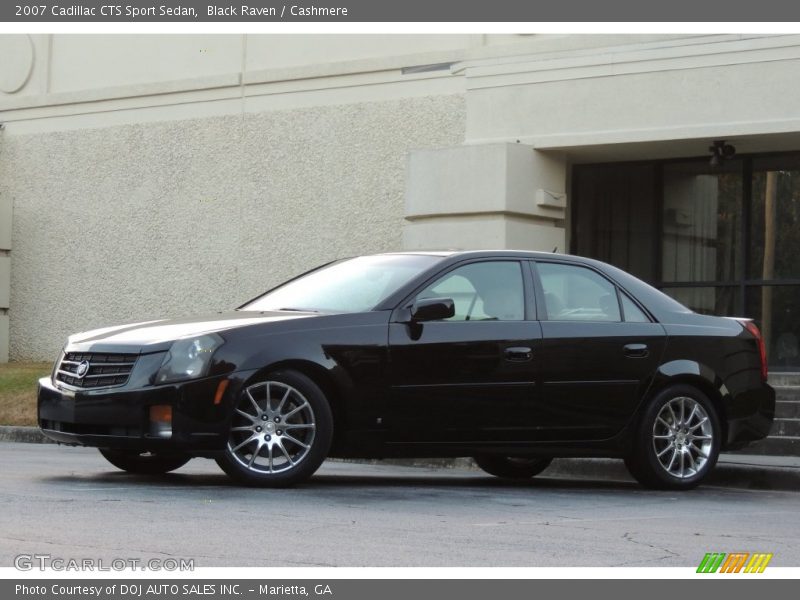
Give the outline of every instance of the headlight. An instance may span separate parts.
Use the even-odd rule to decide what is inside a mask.
[[[162,364],[156,376],[156,383],[166,383],[203,377],[208,373],[213,353],[224,341],[221,337],[215,334],[209,334],[198,337],[179,340],[173,343]]]

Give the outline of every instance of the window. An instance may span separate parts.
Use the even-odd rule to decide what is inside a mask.
[[[621,267],[636,276],[647,281],[653,281],[657,278],[656,261],[659,223],[656,198],[658,175],[656,167],[652,164],[631,164],[576,165],[573,178],[574,202],[572,249],[578,255],[596,258]]]
[[[514,261],[492,261],[488,262],[473,263],[457,268],[445,275],[419,293],[415,299],[432,298],[451,298],[455,304],[455,315],[447,320],[454,321],[492,320],[511,321],[524,320],[524,296],[522,275],[519,263]]]
[[[710,166],[708,156],[676,160],[577,165],[573,173],[572,252],[609,262],[647,281],[698,313],[753,318],[764,336],[770,368],[800,372],[800,328],[795,326],[800,307],[795,295],[800,289],[800,174],[800,152],[737,156],[718,165]]]
[[[700,282],[729,281],[735,278],[741,269],[740,261],[742,209],[742,162],[733,160],[713,169],[705,162],[683,162],[665,165],[662,173],[663,197],[661,239],[662,264],[661,277],[663,282]]]
[[[751,194],[749,220],[748,279],[771,281],[800,278],[800,262],[797,258],[800,251],[800,159],[796,157],[771,158],[753,160],[752,180],[750,184]]]
[[[543,288],[547,319],[563,321],[621,321],[619,305],[615,286],[607,280],[590,269],[578,266],[550,263],[537,263],[537,269]]]
[[[624,319],[626,322],[645,323],[650,322],[650,320],[642,310],[624,293],[620,293]]]
[[[369,311],[405,284],[441,259],[440,257],[423,255],[377,255],[360,257],[336,262],[303,275],[244,305],[240,310],[255,311],[298,309],[344,313]]]

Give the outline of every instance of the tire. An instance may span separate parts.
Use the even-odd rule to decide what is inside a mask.
[[[265,487],[286,487],[308,480],[319,467],[326,457],[331,445],[333,433],[333,418],[330,405],[321,389],[308,377],[300,372],[287,370],[270,374],[265,379],[247,384],[234,405],[229,436],[224,453],[216,460],[223,471],[238,482],[246,485]]]
[[[529,479],[539,474],[549,466],[553,459],[548,457],[523,457],[488,455],[479,455],[474,457],[474,459],[478,466],[485,472],[500,478],[513,479]]]
[[[98,450],[106,460],[119,469],[136,474],[164,474],[175,470],[186,464],[193,457],[182,454],[143,453],[132,451],[105,449]]]
[[[714,467],[718,458],[721,444],[721,426],[716,410],[709,398],[699,390],[689,385],[676,385],[662,390],[650,402],[645,409],[635,431],[632,451],[625,459],[626,466],[635,479],[646,487],[655,489],[686,490],[696,488]]]

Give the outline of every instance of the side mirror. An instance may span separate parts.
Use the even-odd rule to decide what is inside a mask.
[[[411,308],[411,316],[413,321],[429,321],[445,319],[452,317],[455,313],[455,307],[453,299],[447,298],[425,298],[417,301]]]

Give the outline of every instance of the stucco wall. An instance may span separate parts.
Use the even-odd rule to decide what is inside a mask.
[[[279,111],[204,119],[9,136],[0,142],[0,194],[12,196],[14,208],[10,330],[12,360],[53,359],[69,333],[117,323],[233,307],[287,277],[331,259],[361,253],[401,249],[405,158],[410,149],[463,143],[465,114],[463,95],[449,95]]]

